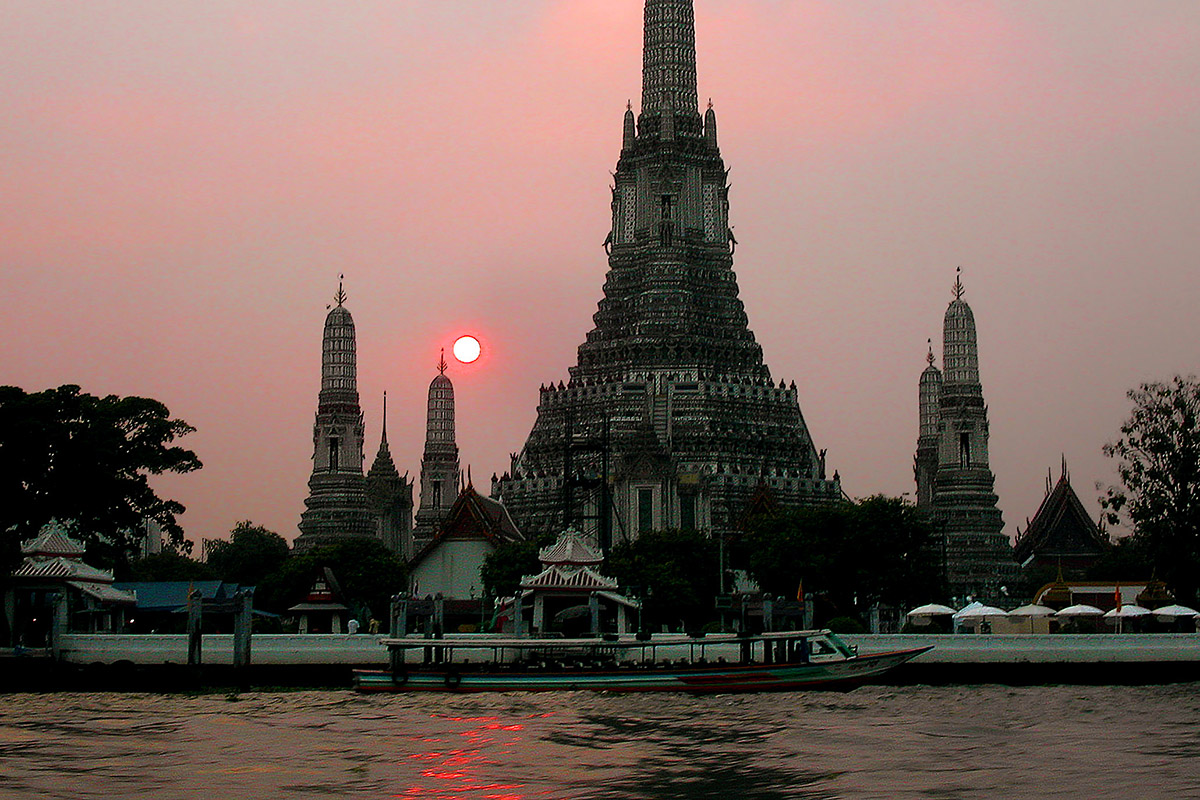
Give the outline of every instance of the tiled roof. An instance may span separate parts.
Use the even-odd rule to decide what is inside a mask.
[[[590,546],[577,531],[569,530],[563,532],[553,544],[539,551],[539,559],[543,565],[599,565],[603,560],[602,555]]]
[[[1064,471],[1054,488],[1045,498],[1024,532],[1019,535],[1014,546],[1014,554],[1019,562],[1024,562],[1036,554],[1059,556],[1078,555],[1097,556],[1109,546],[1106,538],[1084,508]]]
[[[59,556],[51,558],[26,558],[23,564],[13,575],[13,579],[36,580],[60,580],[69,579],[101,583],[113,583],[113,576],[109,573],[90,566],[78,560]]]
[[[618,589],[618,582],[600,574],[588,566],[577,569],[564,568],[556,565],[551,565],[535,576],[525,576],[520,583],[521,589],[567,589],[579,591],[606,590]]]
[[[28,556],[64,556],[73,557],[82,556],[85,551],[84,545],[70,537],[65,527],[56,520],[52,520],[40,529],[37,537],[22,546],[22,553]]]
[[[132,605],[137,604],[137,599],[132,593],[116,589],[106,584],[89,583],[74,581],[68,581],[69,585],[102,602]]]

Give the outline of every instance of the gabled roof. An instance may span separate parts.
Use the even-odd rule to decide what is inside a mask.
[[[23,564],[13,575],[13,579],[32,580],[70,580],[110,584],[114,581],[112,574],[88,565],[77,559],[59,556],[51,558],[26,558]]]
[[[565,568],[552,564],[535,576],[525,576],[521,581],[520,586],[522,590],[539,589],[566,589],[577,591],[616,590],[619,583],[614,579],[601,575],[590,567],[584,567],[576,569]]]
[[[448,512],[437,533],[410,561],[410,568],[418,565],[443,543],[449,540],[465,540],[486,541],[495,546],[524,540],[524,536],[515,525],[505,506],[496,500],[483,497],[469,483],[462,491]]]
[[[84,555],[85,549],[83,544],[70,537],[65,527],[57,520],[52,520],[42,527],[38,535],[31,541],[22,545],[22,554],[29,556],[41,556],[48,557],[61,556],[78,558]]]
[[[1071,486],[1068,474],[1064,471],[1058,482],[1044,499],[1025,531],[1019,535],[1014,546],[1014,554],[1019,563],[1024,563],[1035,555],[1045,557],[1080,556],[1096,556],[1104,552],[1109,546],[1109,542],[1089,515]]]
[[[597,565],[603,562],[603,557],[599,551],[593,548],[585,541],[579,532],[570,529],[563,532],[553,544],[539,551],[539,559],[544,566],[555,565]]]

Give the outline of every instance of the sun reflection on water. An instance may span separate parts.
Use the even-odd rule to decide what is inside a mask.
[[[487,753],[507,753],[524,740],[525,724],[505,721],[496,716],[476,717],[462,717],[433,715],[434,719],[464,728],[454,732],[461,742],[456,748],[454,740],[443,738],[412,737],[413,741],[431,747],[427,750],[409,755],[407,760],[425,764],[417,773],[423,780],[392,796],[399,798],[470,798],[474,800],[524,800],[529,797],[525,784],[497,782],[491,774],[501,764]]]

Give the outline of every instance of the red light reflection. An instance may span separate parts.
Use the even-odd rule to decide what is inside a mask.
[[[502,720],[498,717],[451,717],[438,718],[465,728],[456,734],[464,740],[462,747],[446,747],[451,743],[444,738],[414,737],[413,741],[427,745],[441,745],[436,749],[410,754],[409,762],[421,762],[425,764],[418,773],[419,778],[412,786],[393,796],[397,798],[470,798],[474,800],[526,800],[529,796],[524,785],[495,782],[489,773],[501,763],[491,757],[512,751],[513,746],[521,742],[526,725]]]

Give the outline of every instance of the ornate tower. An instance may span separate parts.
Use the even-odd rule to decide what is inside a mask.
[[[717,141],[716,115],[711,105],[702,117],[697,107],[693,6],[691,0],[646,0],[642,108],[636,122],[631,106],[624,113],[622,148],[612,186],[612,226],[605,243],[610,265],[592,330],[579,350],[568,384],[542,386],[537,420],[525,446],[493,488],[527,536],[555,535],[570,524],[597,533],[602,545],[655,528],[693,528],[724,534],[736,529],[757,486],[764,484],[783,505],[830,501],[842,496],[837,480],[828,480],[799,408],[795,384],[773,381],[747,321],[732,266],[735,242],[728,220],[729,185]]]
[[[937,397],[936,438],[937,465],[933,483],[932,512],[942,529],[948,590],[954,596],[972,595],[987,602],[1001,602],[1000,586],[1011,586],[1018,573],[1009,539],[1001,533],[1003,524],[994,489],[994,477],[989,467],[989,423],[980,380],[976,327],[971,308],[963,298],[965,293],[960,274],[954,285],[954,298],[945,313],[943,347],[944,374]],[[922,464],[922,444],[928,446],[931,440],[926,438],[931,423],[922,404],[922,435],[918,447],[918,465]],[[932,398],[922,393],[922,401]],[[918,494],[923,490],[918,478]]]
[[[416,515],[414,536],[418,544],[434,535],[457,497],[460,472],[458,453],[455,437],[455,408],[453,384],[445,374],[447,367],[443,353],[438,366],[439,373],[429,386],[427,413],[427,436],[421,464],[420,487],[420,505]]]
[[[928,507],[932,505],[934,494],[934,485],[938,464],[938,436],[939,406],[943,381],[942,372],[934,365],[935,359],[930,340],[927,358],[928,367],[922,372],[919,384],[919,433],[916,454],[914,460],[914,475],[917,486],[917,506]]]
[[[340,283],[335,304],[327,316],[324,328],[321,389],[313,431],[314,450],[312,474],[309,481],[309,493],[299,525],[301,533],[293,545],[299,551],[353,537],[376,538],[376,522],[368,506],[363,468],[364,423],[357,392],[355,327],[351,314],[344,306],[346,295]]]
[[[401,557],[408,560],[413,554],[412,517],[413,500],[412,483],[406,476],[400,477],[390,453],[386,430],[387,398],[385,391],[383,402],[383,420],[380,446],[366,479],[368,498],[372,512],[376,515],[379,538],[388,548]]]

